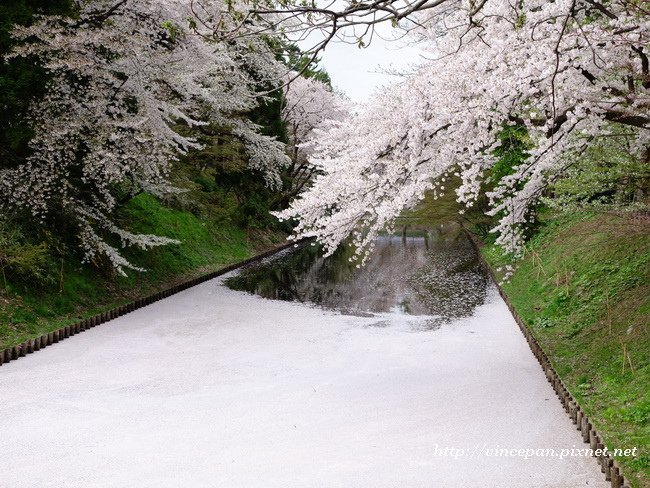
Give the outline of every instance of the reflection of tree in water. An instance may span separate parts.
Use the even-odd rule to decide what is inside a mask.
[[[226,285],[233,289],[251,292],[267,298],[289,301],[295,301],[321,303],[331,297],[336,296],[341,292],[333,287],[337,283],[346,281],[356,268],[347,260],[353,255],[353,251],[348,247],[341,247],[328,259],[323,258],[320,246],[313,246],[309,244],[304,244],[294,251],[256,265],[246,267],[240,274],[226,280]]]
[[[228,279],[226,283],[230,288],[251,292],[269,298],[292,301],[309,302],[350,313],[367,312],[389,312],[416,315],[436,315],[446,319],[467,316],[484,301],[487,280],[473,248],[465,236],[457,228],[445,229],[440,227],[432,231],[418,231],[416,236],[378,238],[374,251],[366,265],[361,268],[349,260],[355,251],[348,246],[342,246],[330,258],[323,258],[318,246],[305,245],[295,251],[264,263],[246,268],[237,276]]]
[[[487,276],[481,265],[474,247],[464,238],[457,237],[453,247],[447,246],[439,246],[434,242],[431,249],[426,253],[428,259],[427,263],[412,274],[408,280],[419,300],[432,315],[440,315],[446,318],[455,318],[469,316],[477,306],[481,305],[485,299],[488,280]]]

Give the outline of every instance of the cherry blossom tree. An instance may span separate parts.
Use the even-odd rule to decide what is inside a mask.
[[[316,236],[330,252],[351,235],[361,257],[376,237],[404,209],[414,206],[429,189],[436,193],[444,192],[450,175],[457,174],[463,182],[456,191],[459,202],[474,205],[495,162],[500,130],[513,123],[526,128],[533,147],[526,161],[514,168],[489,191],[490,214],[499,219],[493,230],[504,249],[517,254],[522,250],[524,224],[534,218],[534,207],[550,180],[575,161],[600,138],[625,137],[633,157],[650,163],[650,80],[647,50],[650,39],[648,28],[650,16],[643,2],[618,0],[602,3],[592,0],[526,0],[516,2],[451,0],[427,3],[428,8],[414,17],[412,34],[429,42],[429,60],[414,74],[401,83],[379,92],[359,114],[321,134],[311,160],[326,170],[279,218],[297,220],[296,237]]]
[[[121,274],[125,268],[134,268],[109,241],[146,248],[175,242],[164,237],[134,234],[117,226],[110,216],[122,198],[143,191],[158,194],[176,190],[167,183],[172,162],[191,149],[201,147],[194,139],[174,129],[180,125],[194,127],[208,124],[224,127],[246,147],[250,167],[262,171],[269,185],[280,184],[280,169],[290,163],[282,143],[258,133],[258,127],[242,116],[257,105],[263,95],[257,92],[259,86],[279,86],[285,71],[269,47],[267,40],[255,35],[217,40],[205,19],[209,17],[213,24],[227,25],[237,22],[232,7],[218,0],[195,2],[176,0],[77,0],[79,15],[74,17],[42,16],[30,27],[17,27],[13,34],[20,43],[9,57],[23,56],[38,59],[47,70],[49,78],[47,94],[31,108],[31,122],[34,132],[29,159],[16,167],[0,171],[0,204],[5,207],[25,209],[44,222],[54,213],[62,214],[77,227],[79,240],[86,259],[107,258]]]
[[[343,96],[335,92],[329,85],[315,78],[297,77],[291,74],[292,81],[286,84],[284,91],[285,102],[282,113],[282,117],[286,124],[289,141],[288,148],[292,161],[288,171],[291,188],[286,189],[289,196],[294,197],[310,182],[312,178],[320,169],[317,165],[313,164],[310,156],[314,146],[318,144],[319,134],[334,122],[343,120],[351,115],[352,104]]]

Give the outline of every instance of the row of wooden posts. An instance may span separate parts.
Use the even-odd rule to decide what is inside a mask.
[[[241,267],[261,260],[284,249],[295,245],[298,243],[287,243],[240,262],[160,291],[148,296],[79,321],[75,324],[69,325],[5,349],[0,351],[0,365],[20,358],[58,342],[69,337],[109,321],[182,291]]]
[[[548,358],[528,329],[523,323],[501,290],[499,291],[503,297],[526,339],[532,351],[542,368],[549,382],[554,389],[562,405],[581,434],[584,442],[589,444],[591,449],[595,452],[603,452],[605,446],[600,436],[593,427],[586,415],[567,389],[550,363]],[[601,472],[605,474],[606,480],[611,482],[611,488],[629,488],[618,464],[609,453],[595,457],[601,468]]]
[[[527,341],[531,350],[542,368],[547,379],[555,391],[562,405],[581,434],[584,442],[589,444],[590,448],[595,452],[600,450],[601,454],[605,447],[601,437],[594,428],[586,415],[567,389],[557,374],[544,351],[520,317],[500,285],[492,269],[485,261],[480,252],[480,245],[472,233],[465,231],[477,250],[483,266],[491,277],[506,304]],[[629,488],[618,464],[612,457],[609,452],[604,455],[594,456],[601,468],[601,472],[605,474],[605,479],[611,483],[611,488]]]

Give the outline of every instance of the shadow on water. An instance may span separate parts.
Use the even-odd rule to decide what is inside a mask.
[[[475,250],[459,226],[451,223],[430,228],[416,228],[399,236],[385,236],[378,239],[374,250],[365,265],[359,268],[350,260],[355,250],[349,246],[341,246],[331,257],[323,258],[320,247],[306,244],[294,250],[262,263],[244,268],[239,274],[226,280],[225,284],[232,289],[250,292],[271,299],[306,302],[354,315],[369,315],[383,313],[433,317],[426,322],[426,328],[436,328],[442,322],[471,315],[476,307],[485,301],[488,280]]]

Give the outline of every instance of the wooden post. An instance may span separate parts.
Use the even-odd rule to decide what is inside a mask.
[[[597,449],[597,442],[596,433],[594,429],[589,430],[589,439],[590,447],[593,451]]]
[[[582,427],[581,432],[583,440],[585,443],[589,442],[589,435],[590,425],[586,417],[583,416],[582,423]]]
[[[605,465],[605,473],[606,481],[611,481],[612,477],[613,464],[613,460],[611,458],[607,458]]]
[[[601,469],[601,472],[604,473],[605,471],[605,463],[606,457],[601,454],[597,458],[599,464]],[[602,453],[604,446],[599,440],[597,443],[597,451],[598,449]]]
[[[619,466],[613,465],[610,471],[610,478],[611,488],[621,488],[622,486],[620,472],[620,471],[618,467]]]

